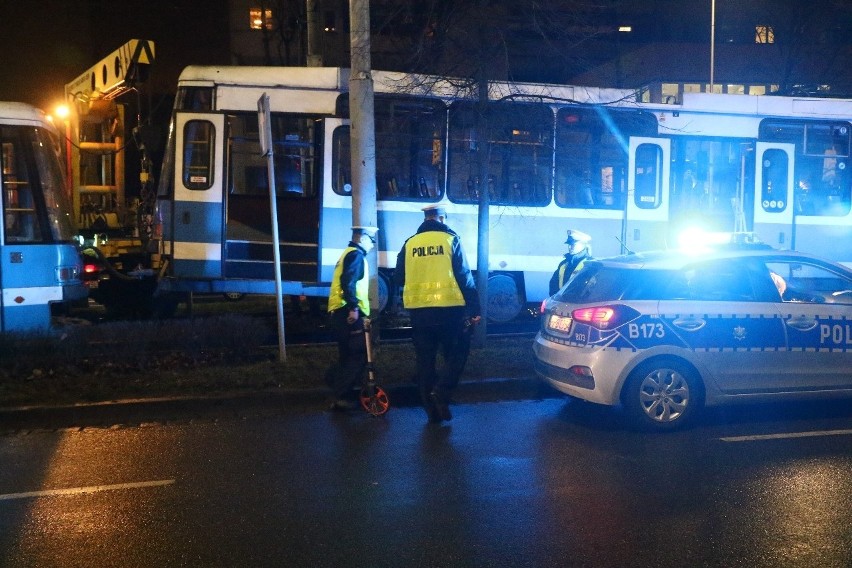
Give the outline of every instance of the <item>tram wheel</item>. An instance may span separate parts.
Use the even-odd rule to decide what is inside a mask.
[[[488,317],[490,321],[501,323],[512,321],[519,315],[524,306],[524,299],[515,278],[507,274],[494,274],[488,278]]]

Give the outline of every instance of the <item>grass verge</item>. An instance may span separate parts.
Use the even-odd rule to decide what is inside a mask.
[[[133,398],[180,396],[207,396],[293,389],[324,388],[323,375],[337,357],[335,345],[286,345],[286,361],[280,363],[277,348],[264,347],[264,341],[272,331],[262,319],[245,315],[224,315],[211,317],[161,321],[113,322],[90,326],[76,326],[50,335],[38,336],[0,336],[0,407],[87,403]],[[533,376],[531,338],[489,339],[483,349],[472,349],[462,381],[473,381],[496,377],[505,378]],[[380,343],[374,351],[378,381],[387,386],[411,381],[415,375],[414,350],[410,342]]]

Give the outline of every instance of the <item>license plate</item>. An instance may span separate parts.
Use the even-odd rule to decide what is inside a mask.
[[[572,324],[572,318],[567,316],[563,316],[552,314],[548,322],[548,328],[552,330],[567,333],[569,332]]]

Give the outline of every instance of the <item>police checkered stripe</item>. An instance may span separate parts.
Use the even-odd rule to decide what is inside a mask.
[[[698,353],[723,353],[746,352],[780,352],[787,351],[787,349],[783,347],[708,347],[704,348],[698,347],[687,348],[691,351]]]
[[[835,316],[828,314],[819,317],[820,321],[824,320],[839,323],[852,322],[852,317],[848,317],[845,315],[839,316]],[[787,313],[780,316],[786,319],[793,317],[798,317],[803,315],[807,315],[800,312],[793,313]]]
[[[684,313],[677,313],[673,314],[660,314],[655,318],[664,319],[674,319],[686,317],[694,317],[706,319],[777,319],[781,317],[790,317],[779,314],[706,314]]]

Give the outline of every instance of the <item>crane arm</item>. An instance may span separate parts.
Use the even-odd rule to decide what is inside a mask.
[[[135,84],[142,81],[142,74],[147,66],[152,64],[154,60],[155,48],[153,41],[133,39],[129,41],[104,58],[78,77],[65,85],[66,99],[70,101],[89,101],[95,99],[112,100],[131,90]]]

